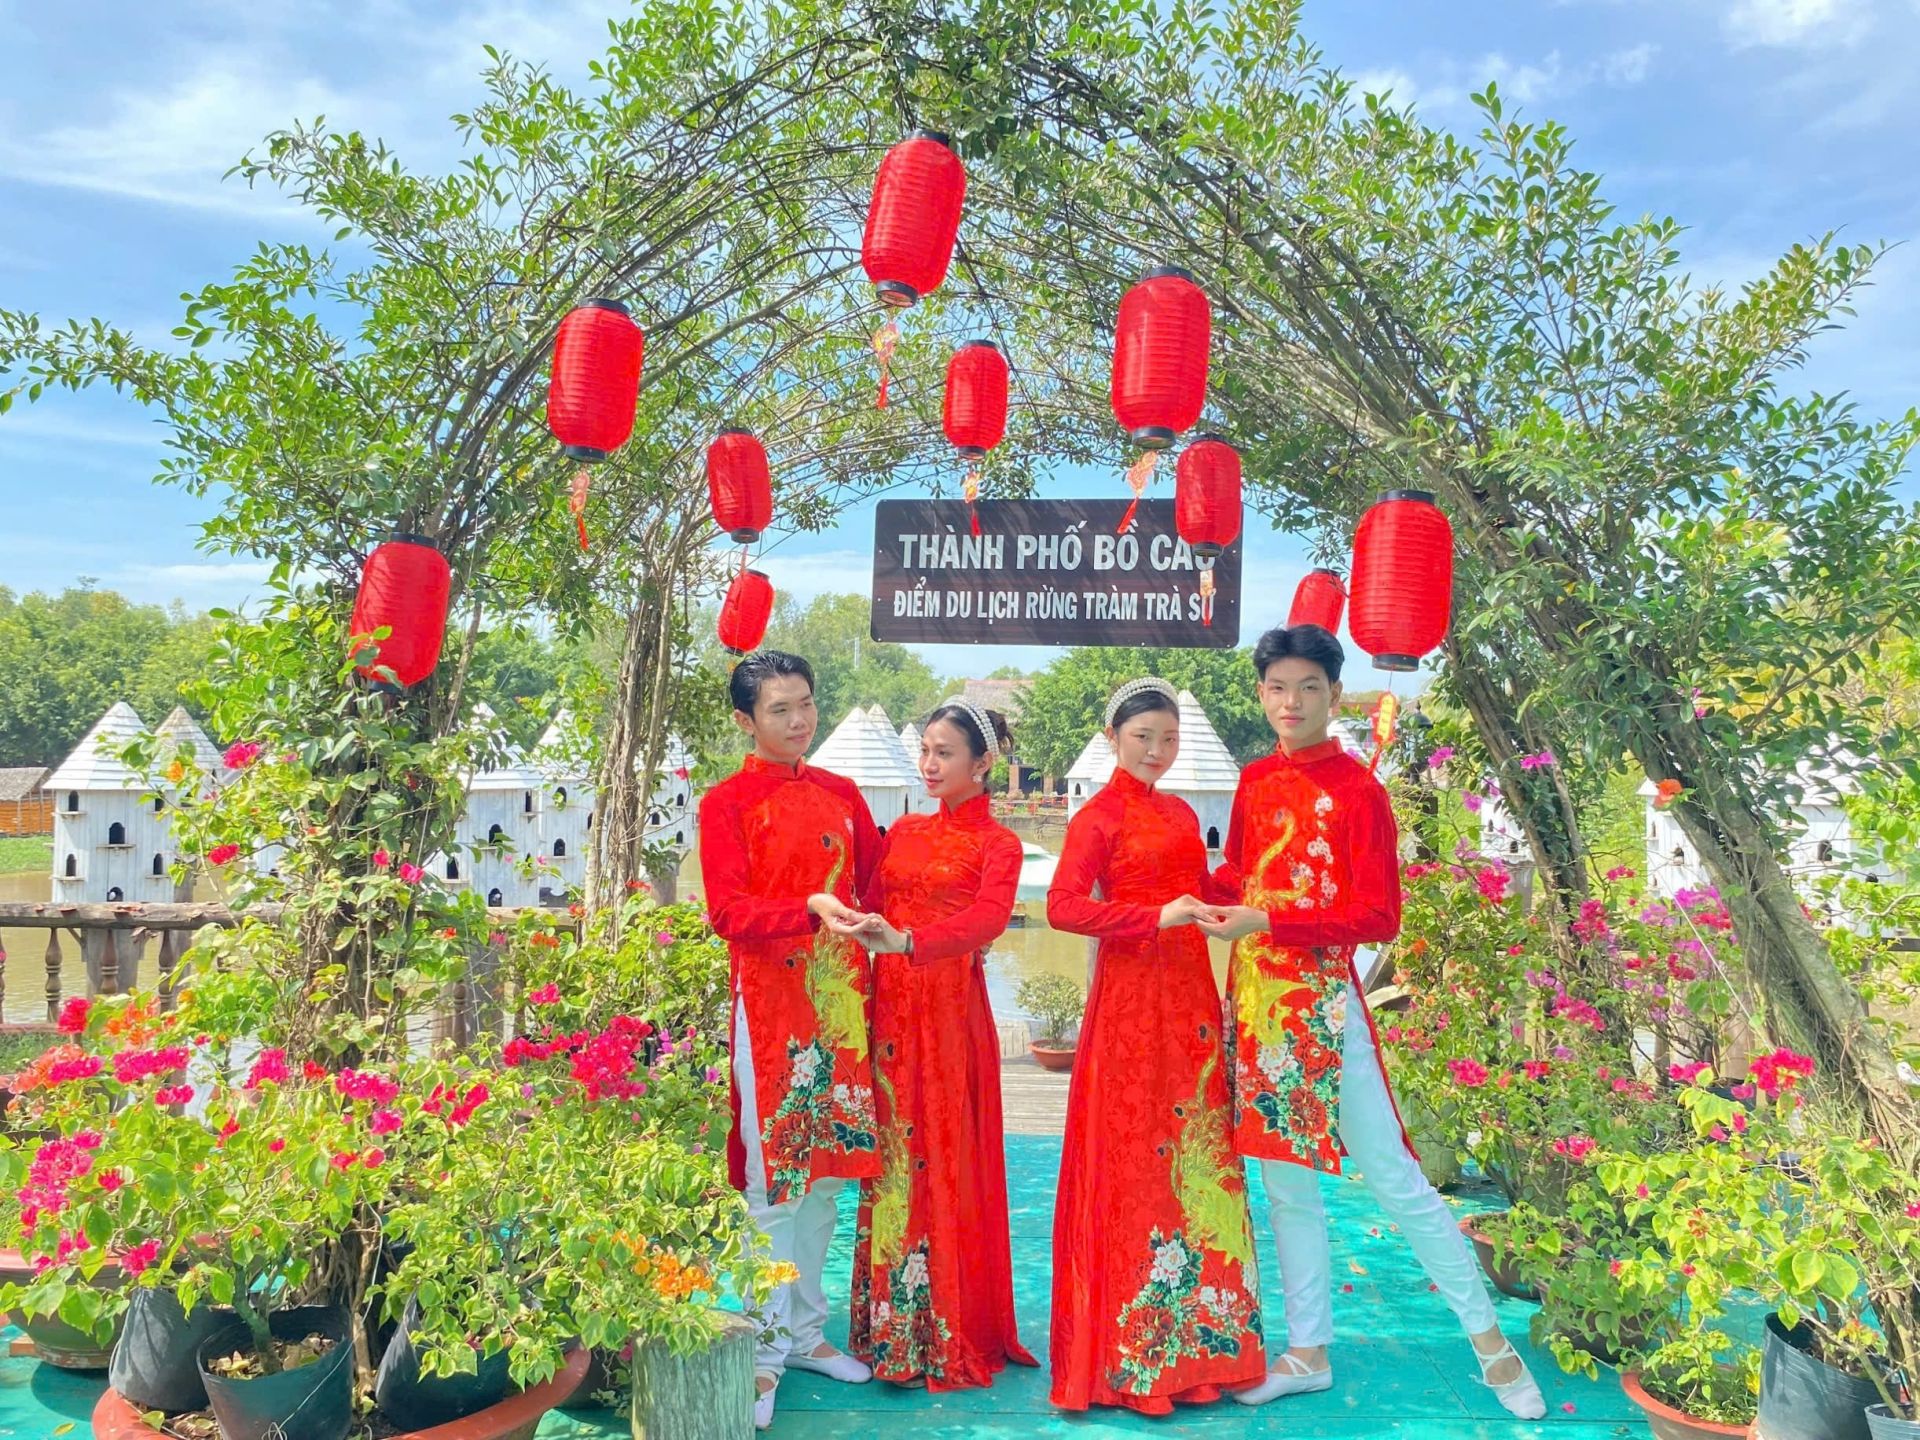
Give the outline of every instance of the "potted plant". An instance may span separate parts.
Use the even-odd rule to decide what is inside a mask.
[[[1725,1333],[1700,1326],[1690,1329],[1643,1356],[1638,1368],[1621,1373],[1622,1392],[1642,1411],[1656,1440],[1713,1440],[1717,1437],[1745,1437],[1750,1434],[1757,1411],[1759,1355],[1751,1346],[1741,1346]]]
[[[1628,1215],[1621,1203],[1585,1174],[1569,1188],[1561,1213],[1550,1216],[1521,1201],[1509,1212],[1504,1229],[1504,1252],[1537,1291],[1543,1307],[1533,1320],[1534,1340],[1550,1348],[1564,1371],[1594,1376],[1597,1364],[1618,1365],[1657,1346],[1672,1334],[1675,1323],[1674,1291],[1666,1275],[1645,1264],[1629,1268],[1619,1263],[1622,1256],[1643,1256],[1653,1240],[1652,1227]]]
[[[1084,1008],[1084,996],[1078,984],[1061,974],[1044,974],[1023,979],[1016,993],[1016,1003],[1038,1022],[1042,1034],[1030,1041],[1030,1053],[1043,1068],[1054,1071],[1071,1070],[1077,1043],[1071,1036],[1078,1024]]]

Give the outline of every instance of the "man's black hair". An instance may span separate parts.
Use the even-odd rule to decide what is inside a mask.
[[[1253,666],[1259,679],[1264,682],[1269,665],[1280,659],[1297,658],[1320,665],[1330,683],[1339,683],[1344,662],[1344,650],[1335,636],[1320,625],[1303,624],[1298,626],[1273,628],[1263,634],[1253,650]]]
[[[753,716],[761,687],[767,679],[795,676],[804,678],[811,692],[815,687],[815,676],[810,664],[799,656],[775,650],[762,650],[746,656],[734,669],[729,680],[729,695],[734,710]]]

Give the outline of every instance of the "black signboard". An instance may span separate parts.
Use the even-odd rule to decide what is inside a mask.
[[[1172,499],[1143,500],[1128,534],[1115,533],[1129,502],[1121,500],[992,500],[978,506],[982,534],[972,535],[967,505],[960,501],[882,501],[877,506],[871,634],[876,641],[1229,648],[1238,641],[1241,591],[1241,541],[1228,548],[1216,561],[1211,625],[1203,623],[1198,561],[1176,532]]]

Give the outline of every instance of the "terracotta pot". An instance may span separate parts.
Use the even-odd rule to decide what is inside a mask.
[[[1558,1321],[1566,1323],[1551,1323],[1550,1328],[1564,1337],[1574,1349],[1609,1367],[1618,1367],[1624,1354],[1615,1351],[1609,1339],[1571,1328],[1577,1316],[1554,1313],[1550,1287],[1544,1284],[1538,1287],[1538,1300],[1548,1312],[1548,1322]],[[1648,1337],[1643,1326],[1624,1325],[1620,1339],[1630,1353],[1645,1350]]]
[[[1029,1050],[1032,1056],[1043,1069],[1056,1072],[1071,1071],[1078,1044],[1060,1046],[1039,1041],[1030,1042]]]
[[[1648,1394],[1641,1384],[1638,1372],[1624,1372],[1620,1377],[1623,1392],[1645,1413],[1650,1430],[1657,1440],[1711,1440],[1715,1437],[1746,1437],[1752,1433],[1752,1426],[1732,1425],[1690,1417]]]
[[[583,1348],[571,1352],[560,1370],[548,1381],[511,1396],[490,1407],[454,1421],[428,1429],[394,1435],[390,1440],[530,1440],[547,1412],[568,1400],[587,1372],[590,1353]],[[102,1394],[93,1411],[92,1427],[95,1440],[154,1440],[154,1433],[142,1420],[138,1410],[110,1387]]]
[[[1461,1217],[1459,1227],[1470,1243],[1483,1270],[1499,1292],[1510,1297],[1535,1302],[1540,1298],[1537,1290],[1523,1279],[1517,1266],[1510,1261],[1502,1261],[1497,1256],[1493,1240],[1475,1229],[1477,1216]]]
[[[14,1311],[6,1316],[7,1321],[23,1330],[32,1341],[39,1360],[59,1368],[78,1370],[102,1370],[107,1367],[122,1324],[116,1321],[113,1339],[103,1345],[88,1334],[78,1331],[55,1316],[29,1316]],[[31,1282],[36,1273],[33,1266],[16,1250],[0,1249],[0,1280],[25,1284]],[[91,1283],[97,1289],[114,1289],[124,1284],[125,1278],[118,1265],[110,1261],[99,1270]]]

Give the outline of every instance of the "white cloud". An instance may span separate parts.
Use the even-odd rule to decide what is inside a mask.
[[[1354,71],[1349,77],[1361,92],[1380,94],[1390,91],[1397,105],[1415,104],[1430,120],[1457,120],[1472,111],[1471,96],[1494,84],[1506,103],[1531,107],[1548,106],[1591,87],[1629,88],[1642,84],[1651,74],[1660,46],[1644,41],[1571,65],[1557,48],[1535,61],[1518,60],[1496,50],[1471,60],[1445,59],[1428,76],[1418,77],[1399,66]]]
[[[1359,93],[1390,97],[1395,106],[1404,106],[1416,103],[1421,97],[1421,92],[1409,73],[1397,66],[1383,69],[1364,69],[1347,73],[1345,77]]]
[[[162,425],[143,426],[120,423],[102,423],[30,409],[17,405],[0,419],[0,445],[12,441],[39,445],[50,442],[88,446],[104,446],[155,451],[164,443],[168,432]]]
[[[158,585],[185,585],[196,588],[213,587],[225,588],[246,584],[258,584],[267,581],[274,567],[266,561],[231,560],[156,564],[138,563],[122,566],[105,577],[114,583],[147,587]]]
[[[1722,22],[1724,32],[1737,48],[1759,46],[1811,48],[1851,44],[1861,39],[1871,26],[1870,0],[1735,0]]]
[[[1610,86],[1631,87],[1642,83],[1650,72],[1660,46],[1647,42],[1613,52],[1601,58],[1599,66],[1601,79]]]

